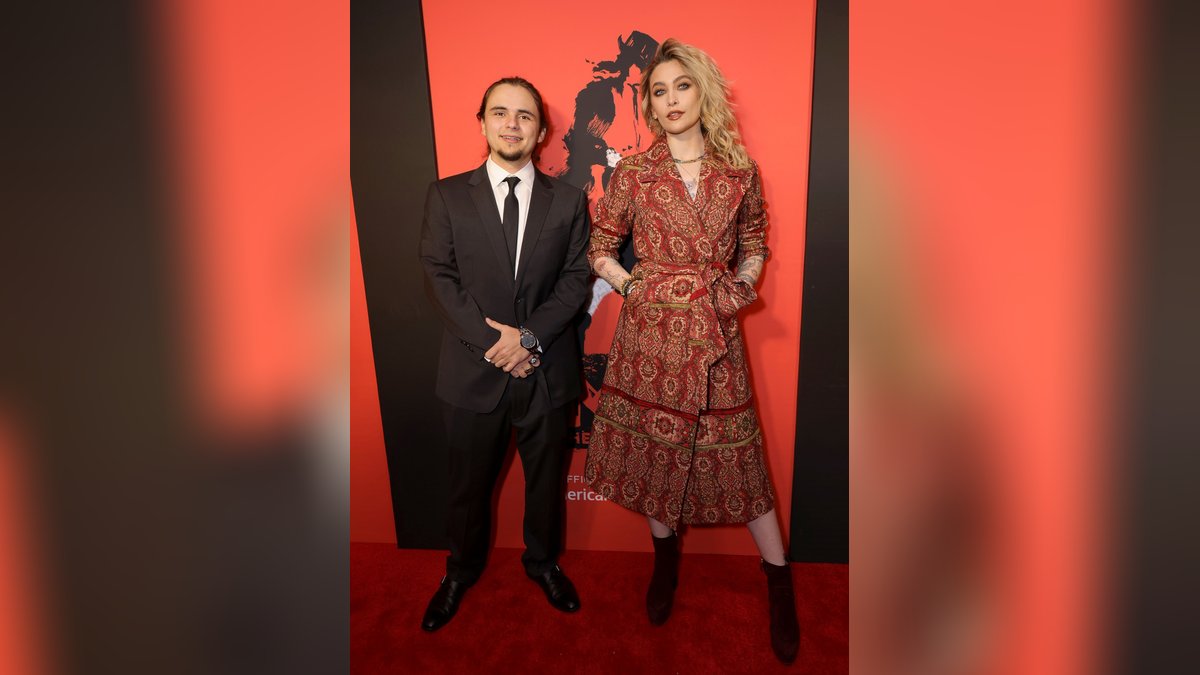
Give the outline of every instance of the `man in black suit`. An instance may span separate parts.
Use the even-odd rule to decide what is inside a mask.
[[[555,562],[562,547],[565,469],[571,451],[570,424],[575,401],[581,392],[580,361],[575,325],[588,291],[589,271],[586,259],[589,223],[586,193],[537,171],[530,158],[547,131],[541,96],[529,81],[515,77],[500,79],[486,90],[478,114],[490,157],[477,169],[432,183],[427,198],[419,252],[428,292],[444,323],[436,393],[443,400],[450,458],[449,554],[444,579],[429,604],[421,626],[430,632],[451,620],[465,592],[477,580],[485,565],[490,539],[492,493],[514,429],[526,483],[523,562],[528,575],[541,586],[553,607],[569,613],[579,609],[578,593]]]

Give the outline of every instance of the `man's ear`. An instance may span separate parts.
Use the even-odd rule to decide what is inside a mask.
[[[487,133],[486,132],[486,126],[483,120],[484,119],[480,119],[480,125],[481,135],[482,135],[486,137]]]
[[[538,145],[539,144],[544,141],[544,139],[547,130],[544,127],[540,132],[537,141]]]

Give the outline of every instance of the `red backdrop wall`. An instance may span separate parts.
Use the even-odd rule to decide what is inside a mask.
[[[501,23],[490,5],[476,0],[452,4],[425,2],[424,17],[439,175],[444,177],[472,169],[483,161],[485,148],[475,116],[483,90],[496,78],[515,74],[528,78],[540,89],[547,104],[550,129],[538,166],[552,175],[563,163],[562,135],[571,125],[575,95],[591,80],[594,61],[616,58],[618,38],[639,30],[660,42],[671,36],[705,49],[717,62],[730,83],[745,143],[761,168],[771,221],[768,242],[773,252],[760,289],[761,300],[743,318],[756,402],[762,419],[769,466],[777,492],[781,527],[788,532],[798,364],[814,18],[814,2],[765,3],[760,7],[705,1],[691,3],[686,15],[666,6],[622,1],[608,3],[603,12],[590,5],[523,4],[520,19]],[[359,272],[355,278],[352,314],[352,450],[354,457],[352,540],[395,542],[386,497],[388,489],[370,353],[370,340]],[[591,550],[647,550],[649,542],[644,518],[597,499],[582,482],[584,451],[575,452],[567,482],[567,548]],[[498,516],[497,546],[521,547],[522,475],[515,464],[502,485]],[[756,550],[744,528],[693,528],[688,535],[688,551],[751,554]],[[596,309],[587,339],[589,352],[606,352],[620,301],[607,299]],[[642,127],[640,149],[644,149],[654,137]],[[621,142],[637,145],[636,135],[628,132]],[[597,180],[592,205],[602,192]]]

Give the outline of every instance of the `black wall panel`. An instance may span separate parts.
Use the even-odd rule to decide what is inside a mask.
[[[814,80],[804,277],[790,544],[791,559],[809,562],[848,562],[848,68],[848,3],[844,0],[818,0],[814,60]]]
[[[445,495],[448,488],[444,435],[439,404],[433,394],[441,325],[425,297],[417,249],[426,188],[437,174],[420,0],[393,1],[356,0],[351,7],[351,177],[395,518],[398,546],[417,548],[444,547]]]

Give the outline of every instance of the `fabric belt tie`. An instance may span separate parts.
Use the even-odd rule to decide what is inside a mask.
[[[716,288],[724,285],[728,293],[728,286],[734,283],[730,269],[724,264],[717,262],[689,264],[675,264],[652,261],[639,261],[633,271],[634,276],[647,282],[647,293],[664,282],[652,280],[657,276],[668,276],[678,278],[691,278],[691,294],[685,299],[675,299],[675,301],[685,301],[689,304],[687,333],[690,351],[694,358],[698,357],[705,371],[727,354],[728,346],[724,328],[716,307]],[[702,340],[693,338],[692,330],[698,321],[714,328]],[[707,408],[706,392],[704,400],[695,402],[688,412],[695,412]],[[647,303],[656,304],[657,299],[648,299]]]

